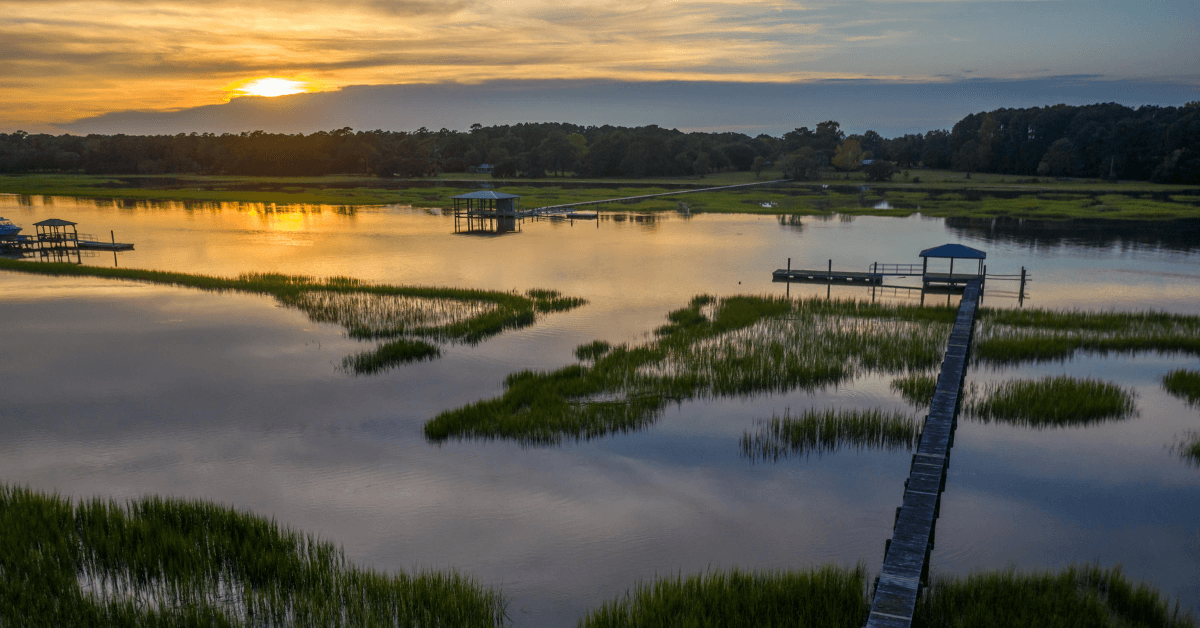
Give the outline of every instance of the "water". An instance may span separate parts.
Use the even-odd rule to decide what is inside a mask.
[[[592,340],[636,342],[696,294],[815,294],[919,303],[920,291],[771,283],[769,270],[785,267],[865,270],[871,262],[920,263],[919,250],[954,241],[987,251],[989,273],[1032,272],[1026,306],[1200,313],[1197,246],[1172,235],[1195,226],[1133,230],[1097,224],[1052,228],[1042,223],[977,223],[924,218],[784,219],[768,216],[603,215],[601,221],[526,221],[522,233],[496,237],[453,236],[451,217],[401,207],[359,208],[113,203],[0,196],[0,214],[27,228],[48,216],[77,221],[81,232],[106,233],[138,246],[114,261],[122,266],[229,275],[250,271],[349,276],[381,282],[502,289],[553,288],[590,299],[590,305],[472,347],[450,346],[441,358],[370,377],[350,377],[337,367],[344,356],[368,346],[260,296],[203,292],[132,283],[0,273],[0,316],[5,332],[0,480],[76,496],[107,495],[119,500],[151,493],[209,499],[246,508],[343,544],[353,561],[381,569],[455,567],[505,591],[518,626],[563,626],[644,578],[723,567],[804,568],[829,562],[878,570],[909,463],[907,452],[843,452],[756,465],[739,456],[739,438],[757,419],[814,406],[910,408],[878,374],[820,392],[690,401],[672,407],[647,431],[552,447],[525,447],[505,442],[426,443],[420,427],[440,411],[501,393],[503,376],[523,368],[550,369],[574,362],[573,347]],[[975,370],[969,381],[1065,373],[1115,381],[1136,389],[1139,418],[1080,429],[1035,430],[963,420],[956,437],[932,562],[935,573],[964,574],[979,568],[1058,568],[1072,561],[1122,562],[1131,577],[1151,582],[1195,609],[1200,603],[1200,474],[1168,449],[1183,432],[1200,429],[1200,412],[1162,392],[1158,378],[1176,367],[1196,368],[1194,359],[1143,355],[1130,358],[1084,358],[999,372]],[[984,305],[1018,308],[1014,285],[995,282]],[[112,266],[113,254],[101,252],[84,263]]]

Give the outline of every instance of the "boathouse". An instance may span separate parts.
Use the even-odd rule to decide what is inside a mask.
[[[480,233],[501,233],[515,230],[519,227],[520,207],[520,196],[489,190],[481,190],[451,197],[454,202],[455,232]]]
[[[986,252],[959,244],[946,244],[921,251],[920,256],[923,260],[922,271],[922,281],[924,285],[937,284],[949,286],[964,286],[971,279],[983,279],[985,272],[985,267],[983,262],[986,258]],[[954,263],[956,259],[977,260],[977,271],[954,273]],[[929,258],[950,259],[949,271],[945,273],[929,271]]]

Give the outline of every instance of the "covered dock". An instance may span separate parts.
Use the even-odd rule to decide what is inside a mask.
[[[941,285],[959,287],[965,287],[970,280],[983,280],[985,273],[984,261],[986,257],[986,252],[959,244],[946,244],[921,251],[920,256],[923,260],[921,277],[923,285]],[[977,260],[977,268],[975,272],[954,273],[954,263],[956,259]],[[948,272],[929,272],[929,258],[950,260]],[[960,263],[960,269],[964,268]]]
[[[455,233],[503,233],[519,229],[521,216],[520,205],[520,196],[489,190],[480,190],[452,197],[454,204]]]

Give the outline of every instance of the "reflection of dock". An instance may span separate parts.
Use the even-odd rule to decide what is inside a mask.
[[[917,599],[928,580],[929,559],[934,545],[935,524],[940,512],[940,496],[945,489],[946,475],[960,401],[982,281],[977,277],[966,283],[957,316],[949,338],[931,407],[925,421],[917,451],[913,456],[901,506],[897,510],[892,537],[886,542],[884,562],[875,586],[867,628],[906,627],[911,625]]]

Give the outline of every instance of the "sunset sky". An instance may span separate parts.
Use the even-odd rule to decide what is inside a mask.
[[[679,84],[718,97],[772,85],[812,96],[777,96],[779,104],[795,98],[817,118],[864,96],[846,89],[870,84],[888,95],[900,89],[969,95],[957,113],[952,102],[942,104],[951,120],[976,110],[1082,100],[1173,105],[1200,99],[1200,5],[1193,0],[859,1],[709,0],[650,0],[639,2],[556,0],[341,0],[267,0],[253,4],[218,0],[5,0],[0,23],[0,131],[125,132],[180,130],[160,123],[168,118],[193,130],[231,130],[259,122],[224,104],[255,92],[253,80],[267,77],[295,81],[296,89],[326,93],[325,97],[279,96],[292,105],[265,118],[290,131],[312,126],[411,129],[541,120],[538,115],[557,115],[559,122],[645,124],[635,116],[587,108],[586,84],[609,94],[650,89],[666,112],[681,111],[680,121],[661,118],[659,125],[773,130],[782,123],[739,118],[733,101],[717,115],[686,117],[687,108],[707,105],[672,89]],[[537,99],[507,97],[448,116],[444,103],[505,90],[505,86],[536,85]],[[392,88],[413,104],[365,105],[355,94],[385,94]],[[906,129],[928,120],[888,121],[889,109],[880,105],[878,128]],[[790,114],[796,126],[818,122],[799,110]],[[335,110],[356,111],[342,125]],[[324,102],[320,116],[303,109]],[[291,84],[276,80],[274,94]],[[558,99],[559,109],[539,108]],[[572,110],[588,120],[567,119]],[[1028,100],[1006,95],[1015,89]]]

